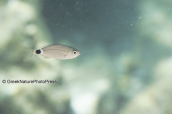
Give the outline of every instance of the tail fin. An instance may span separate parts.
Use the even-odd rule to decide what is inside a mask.
[[[27,48],[25,49],[29,52],[28,53],[24,59],[24,62],[29,60],[34,54],[35,56],[34,49],[29,48],[25,47],[23,48]]]

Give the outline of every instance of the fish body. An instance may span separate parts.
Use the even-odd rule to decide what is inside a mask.
[[[72,59],[80,55],[81,52],[78,50],[72,47],[64,45],[58,44],[52,44],[54,45],[47,46],[37,50],[34,50],[33,55],[38,54],[39,54],[48,58],[58,59],[63,60],[68,59]]]

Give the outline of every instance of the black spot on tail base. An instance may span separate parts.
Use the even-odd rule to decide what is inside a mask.
[[[39,50],[36,50],[36,54],[40,54],[41,52],[40,48]]]

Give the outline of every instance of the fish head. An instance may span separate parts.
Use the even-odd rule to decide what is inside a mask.
[[[66,57],[69,59],[71,59],[76,57],[80,55],[81,53],[79,50],[72,48],[67,52]]]

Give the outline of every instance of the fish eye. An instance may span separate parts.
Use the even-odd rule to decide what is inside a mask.
[[[76,51],[74,51],[74,54],[76,54]]]

